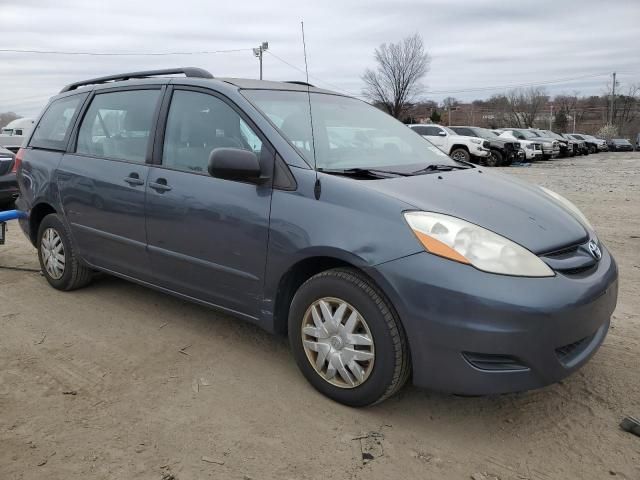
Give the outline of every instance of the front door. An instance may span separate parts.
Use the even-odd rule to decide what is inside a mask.
[[[93,265],[121,274],[145,281],[152,281],[149,257],[146,250],[145,208],[145,186],[149,171],[146,160],[150,158],[150,148],[155,114],[160,97],[160,89],[114,91],[96,94],[87,110],[79,127],[75,152],[64,155],[57,171],[57,182],[63,208],[80,255]]]
[[[271,196],[271,183],[257,184],[212,178],[208,173],[208,162],[211,151],[216,148],[240,148],[253,151],[259,156],[264,171],[269,173],[273,169],[274,153],[244,118],[224,99],[202,91],[175,89],[172,94],[167,118],[160,164],[150,168],[147,190],[147,228],[149,252],[156,283],[174,291],[254,318],[258,317],[266,262]]]

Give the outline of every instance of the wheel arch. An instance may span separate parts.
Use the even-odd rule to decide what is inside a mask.
[[[451,147],[450,152],[451,153],[457,149],[462,149],[468,152],[470,152],[470,151],[467,145],[463,144],[455,144]]]
[[[336,268],[349,268],[373,283],[384,294],[382,286],[366,271],[363,261],[357,257],[353,259],[346,255],[340,255],[340,251],[331,254],[317,255],[308,256],[299,260],[290,266],[280,278],[275,296],[273,314],[273,331],[281,335],[286,335],[288,328],[288,320],[290,305],[294,295],[303,283],[315,275],[324,271]],[[390,299],[385,295],[390,304]]]
[[[42,202],[35,205],[31,210],[29,214],[29,238],[32,244],[35,246],[37,242],[37,237],[39,228],[42,221],[47,215],[57,213],[57,210],[50,204],[46,202]]]

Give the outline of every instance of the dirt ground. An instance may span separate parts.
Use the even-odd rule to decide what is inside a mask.
[[[285,340],[216,312],[107,276],[85,289],[66,294],[50,288],[37,272],[0,268],[0,479],[154,479],[420,479],[640,479],[640,438],[620,430],[618,424],[625,415],[640,416],[640,153],[616,153],[553,161],[502,170],[555,190],[573,200],[592,221],[619,264],[621,280],[619,302],[608,337],[599,352],[582,370],[559,384],[528,393],[479,398],[464,398],[421,391],[409,386],[392,399],[372,408],[356,410],[338,405],[315,392],[296,369]],[[0,266],[37,269],[36,254],[16,225],[11,225],[8,244],[0,247]]]

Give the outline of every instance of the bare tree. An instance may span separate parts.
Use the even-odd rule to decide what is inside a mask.
[[[365,85],[363,93],[372,103],[383,105],[387,112],[396,118],[400,118],[408,104],[416,100],[424,88],[420,81],[429,71],[430,57],[424,48],[422,37],[418,34],[414,34],[397,43],[383,44],[375,50],[375,59],[378,64],[376,70],[367,69],[362,78]]]
[[[541,112],[548,99],[544,88],[536,87],[531,87],[527,89],[516,89],[508,93],[507,98],[510,111],[511,120],[516,127],[523,128],[528,128],[534,126],[537,115]]]

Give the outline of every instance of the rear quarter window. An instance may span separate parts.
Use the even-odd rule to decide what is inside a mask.
[[[57,150],[65,150],[70,133],[73,121],[86,94],[82,95],[75,95],[58,99],[52,102],[47,109],[40,120],[29,143],[30,147]]]

